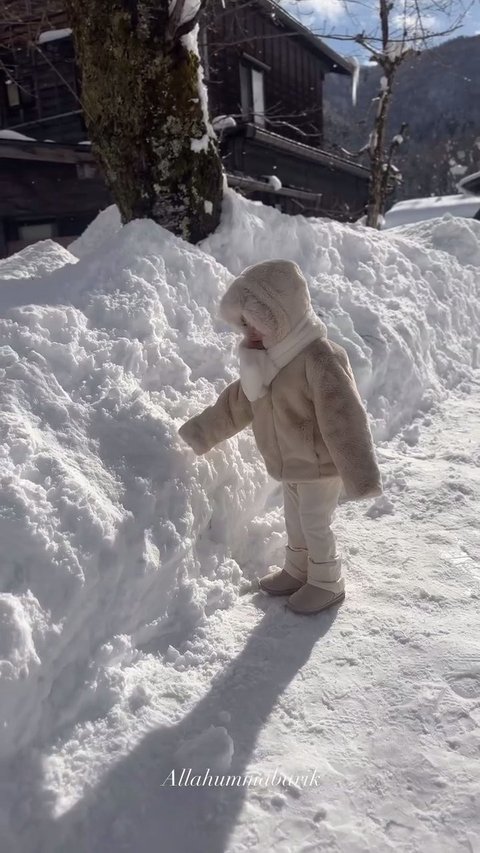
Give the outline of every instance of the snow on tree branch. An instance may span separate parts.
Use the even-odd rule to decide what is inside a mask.
[[[196,24],[201,11],[205,4],[205,0],[170,0],[169,5],[169,21],[167,31],[167,39],[172,41],[192,31]]]

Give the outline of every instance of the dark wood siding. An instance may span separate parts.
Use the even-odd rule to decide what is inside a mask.
[[[368,172],[363,176],[356,176],[339,167],[313,162],[292,152],[277,150],[272,146],[240,134],[233,134],[224,138],[222,146],[225,161],[228,171],[257,179],[272,175],[278,177],[283,186],[292,187],[321,195],[321,203],[311,210],[304,202],[287,201],[272,194],[262,197],[257,194],[253,197],[260,198],[270,204],[275,203],[283,210],[290,213],[304,213],[308,215],[321,215],[342,220],[354,220],[363,215],[368,195]]]
[[[100,176],[89,178],[79,178],[79,168],[74,164],[51,163],[34,160],[14,160],[0,158],[0,216],[12,219],[56,218],[76,214],[92,213],[92,218],[101,209],[111,202],[111,197]]]
[[[323,80],[327,67],[320,55],[303,40],[299,34],[289,30],[253,3],[229,6],[225,11],[218,0],[212,6],[207,22],[209,63],[210,67],[207,79],[213,115],[227,114],[240,117],[242,113],[241,102],[239,66],[246,55],[268,66],[264,71],[266,118],[266,126],[286,137],[317,146],[321,146],[323,129]]]
[[[355,219],[362,213],[366,201],[368,176],[346,162],[321,152],[324,74],[340,68],[342,61],[286,17],[261,0],[243,0],[223,7],[222,0],[213,0],[203,15],[201,45],[212,116],[231,115],[239,120],[236,129],[220,133],[220,145],[227,172],[250,179],[242,183],[242,191],[291,213],[331,216],[340,219]],[[8,25],[0,24],[0,124],[37,140],[56,140],[58,147],[17,141],[17,152],[9,150],[6,140],[0,144],[0,253],[12,250],[19,224],[54,220],[59,238],[79,233],[87,222],[110,202],[110,195],[99,175],[93,176],[80,168],[91,158],[88,149],[60,144],[84,141],[87,135],[81,109],[79,76],[71,36],[39,43],[40,32],[68,27],[61,0],[6,0],[8,7],[16,10]],[[263,71],[266,129],[251,126],[245,113],[254,112],[252,103],[242,106],[241,67]],[[6,81],[8,77],[20,85],[21,101],[17,106],[8,103]],[[282,181],[282,193],[269,190],[263,179],[274,174]],[[253,75],[249,69],[244,77],[250,87]],[[340,73],[349,74],[347,66]]]
[[[2,47],[9,49],[15,49],[35,42],[42,31],[64,28],[68,26],[67,17],[63,0],[2,0],[0,26]]]
[[[64,142],[77,142],[86,138],[86,131],[81,109],[79,83],[72,38],[68,37],[42,44],[2,52],[3,68],[0,72],[1,87],[0,98],[1,124],[36,139],[51,139]],[[14,108],[9,107],[6,92],[6,82],[8,74],[19,87],[20,105]]]

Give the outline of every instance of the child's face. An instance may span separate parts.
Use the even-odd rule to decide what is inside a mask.
[[[242,321],[242,325],[244,332],[244,345],[246,348],[257,349],[265,349],[261,332],[260,332],[252,326],[250,325],[243,319]]]

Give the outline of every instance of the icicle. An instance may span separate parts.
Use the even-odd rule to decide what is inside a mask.
[[[352,103],[355,107],[357,103],[357,96],[359,80],[360,72],[360,65],[358,59],[355,57],[350,57],[350,61],[353,67],[352,80]]]

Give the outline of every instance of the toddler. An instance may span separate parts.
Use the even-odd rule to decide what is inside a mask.
[[[291,261],[275,260],[252,265],[234,280],[221,301],[220,316],[245,335],[239,347],[240,378],[224,390],[215,404],[185,423],[179,431],[180,436],[199,456],[252,423],[255,440],[270,475],[283,484],[287,544],[284,567],[270,572],[260,580],[260,587],[269,594],[289,596],[287,604],[293,611],[303,614],[316,613],[340,602],[345,597],[345,585],[331,523],[342,487],[348,499],[361,499],[381,495],[382,487],[367,417],[358,392],[347,354],[342,347],[328,340],[326,327],[313,311],[306,281],[297,265]]]

